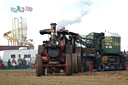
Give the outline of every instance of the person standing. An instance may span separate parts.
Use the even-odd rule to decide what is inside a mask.
[[[64,40],[64,45],[68,44],[68,40],[66,36],[66,34],[63,34],[61,38],[61,40]]]
[[[4,67],[3,61],[0,57],[0,69],[3,69]]]
[[[26,61],[24,57],[22,63],[23,69],[27,68],[26,67]]]
[[[34,57],[32,58],[30,58],[30,66],[33,70],[35,67],[35,61]]]
[[[11,62],[9,58],[8,61],[8,69],[11,69]]]
[[[102,59],[101,61],[102,56],[98,53],[100,52],[97,52],[96,61],[97,67],[97,71],[101,71],[101,65]]]
[[[13,70],[15,68],[16,64],[15,58],[13,58],[12,62]]]
[[[19,67],[21,70],[22,66],[22,58],[19,57],[18,62]]]

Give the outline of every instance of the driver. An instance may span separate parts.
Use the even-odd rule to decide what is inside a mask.
[[[64,40],[64,45],[68,44],[68,40],[66,36],[66,34],[63,34],[61,38],[61,40]]]

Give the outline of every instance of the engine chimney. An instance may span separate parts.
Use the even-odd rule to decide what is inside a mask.
[[[57,36],[56,31],[56,25],[58,24],[54,23],[49,24],[51,25],[51,40],[54,40],[52,41],[56,40],[56,34]]]

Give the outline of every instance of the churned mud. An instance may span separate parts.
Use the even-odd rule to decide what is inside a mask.
[[[49,74],[44,76],[38,77],[35,75],[35,70],[31,70],[27,69],[28,70],[0,70],[0,85],[128,85],[128,71],[110,71],[94,72],[89,72],[79,73],[75,73],[71,76],[65,76],[65,74],[63,73],[59,73],[51,75]]]

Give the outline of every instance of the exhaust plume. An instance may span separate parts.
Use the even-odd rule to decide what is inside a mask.
[[[73,20],[65,19],[62,20],[58,22],[58,28],[60,29],[67,26],[67,25],[71,25],[76,23],[80,23],[81,22],[83,17],[87,14],[89,9],[87,8],[93,3],[89,0],[78,0],[76,4],[78,4],[75,6],[79,8],[80,16],[76,16]]]

